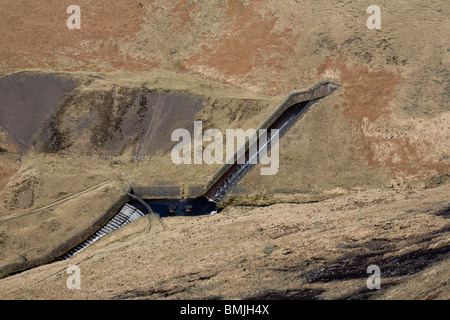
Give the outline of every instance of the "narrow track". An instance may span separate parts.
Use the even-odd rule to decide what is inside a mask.
[[[86,189],[71,195],[65,197],[49,204],[18,215],[12,216],[8,216],[1,219],[1,221],[6,221],[11,220],[25,216],[31,214],[42,211],[49,208],[75,198],[101,187],[112,181],[112,179],[108,179],[98,184]]]

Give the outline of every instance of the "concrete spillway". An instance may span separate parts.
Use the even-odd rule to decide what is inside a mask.
[[[235,161],[224,165],[213,177],[206,187],[205,192],[195,199],[162,199],[144,200],[133,194],[133,190],[125,194],[109,208],[107,212],[90,227],[76,235],[56,248],[49,254],[39,259],[18,264],[8,265],[0,269],[0,278],[15,273],[56,261],[68,259],[80,252],[104,236],[147,214],[162,216],[198,215],[218,212],[216,204],[223,200],[226,195],[257,163],[256,159],[260,160],[262,151],[269,152],[276,137],[280,138],[300,119],[320,101],[338,88],[340,84],[330,81],[323,81],[305,90],[292,93],[262,125],[259,129],[267,129],[267,137],[264,142],[260,141],[259,136],[249,139],[236,153],[234,157]],[[278,137],[272,135],[271,129],[278,130]],[[245,161],[237,157],[240,153],[245,155]]]
[[[138,219],[146,215],[135,207],[129,204],[125,204],[117,215],[116,215],[103,226],[87,239],[85,240],[57,258],[57,260],[65,260],[70,258],[76,254],[80,252],[93,243],[97,241],[106,235],[124,226],[129,223]]]
[[[341,85],[331,81],[325,81],[317,84],[305,90],[292,93],[268,119],[262,124],[255,137],[249,139],[243,148],[245,150],[238,150],[234,156],[234,159],[238,159],[240,154],[245,154],[245,158],[239,164],[237,160],[233,163],[224,165],[215,175],[207,187],[207,191],[204,194],[205,197],[216,203],[220,202],[233,187],[240,180],[256,165],[255,158],[260,160],[262,151],[267,152],[271,149],[272,142],[280,138],[301,118],[321,100],[338,88]],[[258,134],[261,129],[267,130],[267,139],[263,142]],[[278,136],[271,135],[273,129],[278,130]]]
[[[158,199],[142,201],[130,194],[134,199],[127,203],[115,217],[111,219],[108,223],[87,239],[70,250],[59,258],[68,259],[105,235],[144,215],[144,212],[155,213],[159,216],[201,215],[217,212],[216,206],[236,184],[240,180],[257,164],[262,152],[269,152],[274,141],[280,138],[300,119],[322,99],[337,89],[340,85],[331,81],[324,81],[304,90],[292,93],[262,125],[259,129],[267,129],[267,137],[262,141],[257,131],[257,136],[248,140],[234,156],[235,161],[230,164],[225,164],[214,176],[203,195],[195,199]],[[237,156],[241,151],[246,159],[241,159]],[[273,129],[278,130],[277,136],[271,135]]]

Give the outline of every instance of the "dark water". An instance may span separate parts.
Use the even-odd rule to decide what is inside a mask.
[[[161,217],[178,216],[193,216],[208,215],[212,213],[216,213],[221,211],[217,209],[216,203],[210,201],[204,197],[197,198],[177,199],[160,199],[144,200],[151,208],[153,212],[157,214]],[[133,200],[128,203],[137,208],[146,214],[148,213],[144,205],[138,201]]]

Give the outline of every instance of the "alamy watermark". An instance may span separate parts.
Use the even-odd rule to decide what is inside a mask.
[[[66,281],[66,285],[69,290],[75,290],[73,289],[80,290],[81,288],[81,272],[80,268],[76,265],[71,265],[66,269],[66,273],[70,275],[67,279]]]
[[[372,15],[368,17],[366,24],[369,30],[370,29],[381,29],[381,10],[379,6],[375,5],[370,5],[365,12]]]
[[[368,277],[367,282],[367,288],[370,290],[378,289],[377,290],[381,289],[381,272],[380,268],[376,265],[370,265],[367,269],[367,273],[372,275]]]
[[[67,28],[72,30],[75,29],[81,29],[81,8],[77,5],[71,5],[66,9],[67,14],[71,14],[71,16],[67,19],[66,24]],[[381,10],[379,6],[375,5],[371,5],[366,9],[366,13],[371,14],[367,20],[366,24],[369,29],[381,29]]]
[[[71,5],[66,9],[67,14],[71,14],[67,20],[66,23],[67,28],[72,30],[73,29],[81,29],[81,10],[79,6],[77,5]]]
[[[270,130],[270,136],[266,129],[249,129],[245,131],[242,129],[226,129],[225,139],[226,163],[231,164],[235,163],[242,164],[246,163],[246,158],[249,164],[257,164],[258,162],[269,167],[264,167],[260,169],[261,175],[274,175],[278,172],[279,166],[279,129],[274,129]],[[194,121],[194,125],[193,140],[190,132],[186,129],[181,128],[174,130],[171,136],[171,141],[180,141],[172,150],[171,157],[174,164],[224,164],[224,140],[222,132],[217,129],[209,129],[203,132],[202,121]],[[246,157],[246,150],[240,146],[244,146],[247,138],[249,142],[248,157]],[[203,142],[210,142],[204,149]],[[270,154],[268,152],[270,144]],[[238,148],[236,153],[236,145]]]

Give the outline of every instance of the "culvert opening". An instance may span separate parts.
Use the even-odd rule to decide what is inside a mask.
[[[202,196],[197,198],[175,199],[150,199],[144,200],[151,208],[153,212],[161,217],[184,216],[193,216],[208,215],[218,213],[222,209],[218,209],[217,204],[208,200],[208,199]],[[140,202],[136,200],[133,200],[129,203],[140,210],[145,210],[144,205]]]

